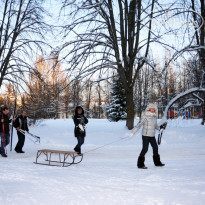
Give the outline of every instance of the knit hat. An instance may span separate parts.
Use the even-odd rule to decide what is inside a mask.
[[[149,103],[151,104],[148,104],[147,108],[145,109],[145,113],[150,112],[148,111],[152,108],[155,109],[155,113],[157,116],[158,112],[158,109],[157,104],[153,103]]]

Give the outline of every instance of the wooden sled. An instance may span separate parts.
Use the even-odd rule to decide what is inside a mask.
[[[81,162],[83,158],[83,154],[78,154],[77,152],[67,151],[53,150],[47,149],[37,150],[36,161],[34,163],[43,165],[54,166],[67,167],[73,164],[77,164]],[[39,158],[40,157],[42,153],[46,156],[46,160],[45,158],[46,163],[38,162]],[[52,160],[52,157],[54,158],[56,159]],[[57,158],[56,155],[59,155]],[[55,154],[55,156],[52,155]]]

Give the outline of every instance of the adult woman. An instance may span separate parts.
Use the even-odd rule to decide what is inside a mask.
[[[74,149],[74,150],[80,154],[81,154],[81,147],[84,142],[84,139],[86,135],[85,125],[88,123],[88,119],[84,116],[84,111],[82,107],[81,106],[77,106],[75,110],[75,114],[73,118],[75,126],[74,131],[75,137],[77,138],[78,142]]]
[[[153,159],[155,166],[163,166],[166,164],[161,163],[160,159],[160,155],[158,153],[158,146],[155,137],[155,129],[159,130],[164,128],[164,125],[161,125],[160,128],[157,124],[157,115],[158,111],[157,106],[156,104],[149,104],[145,111],[145,112],[141,120],[132,131],[132,135],[137,132],[140,128],[142,125],[143,127],[142,134],[142,138],[143,146],[140,155],[139,155],[137,164],[138,168],[147,169],[147,168],[144,163],[145,159],[145,154],[146,154],[148,150],[149,144],[150,143],[153,149]]]

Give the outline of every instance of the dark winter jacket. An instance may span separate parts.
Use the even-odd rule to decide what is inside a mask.
[[[14,123],[14,127],[16,128],[20,127],[19,128],[26,131],[29,131],[27,123],[27,117],[26,116],[24,117],[21,115],[19,115],[16,119]]]
[[[4,127],[4,131],[7,135],[9,132],[9,123],[11,123],[11,119],[10,121],[8,115],[3,114],[3,112],[1,112],[0,115],[0,131],[2,134],[3,130],[3,125]],[[2,124],[1,120],[4,119],[4,121]]]
[[[75,126],[74,131],[75,137],[85,137],[86,135],[86,133],[85,128],[84,131],[81,131],[80,127],[79,129],[79,124],[80,124],[84,127],[86,126],[84,125],[88,123],[88,119],[84,116],[84,111],[82,107],[81,106],[77,106],[75,110],[75,115],[74,113],[73,119]],[[82,109],[82,113],[80,116],[77,112],[77,109],[80,108]]]

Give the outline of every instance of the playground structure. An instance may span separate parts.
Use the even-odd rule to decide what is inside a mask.
[[[203,111],[202,109],[203,105],[198,103],[193,103],[189,102],[181,108],[179,110],[178,106],[174,105],[169,109],[168,114],[168,118],[171,119],[175,119],[179,117],[182,117],[184,119],[198,119],[203,117]]]

